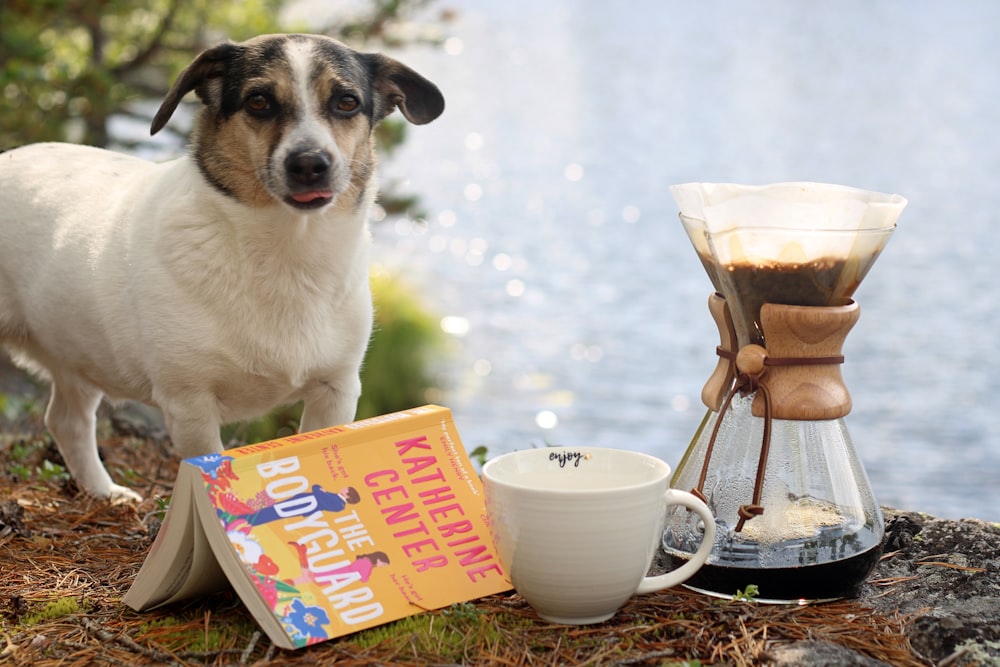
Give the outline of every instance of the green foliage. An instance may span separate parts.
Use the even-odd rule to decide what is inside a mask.
[[[430,617],[422,615],[417,615],[404,618],[398,621],[382,625],[363,631],[352,636],[352,641],[362,649],[367,650],[389,641],[397,641],[401,639],[406,639],[428,632],[430,621]]]
[[[382,271],[374,270],[371,280],[375,310],[375,327],[362,370],[362,393],[358,408],[358,418],[383,414],[428,403],[428,391],[433,385],[431,366],[434,355],[443,350],[444,336],[437,320],[423,306],[420,300],[399,278]]]
[[[224,39],[240,41],[255,35],[290,30],[308,30],[309,26],[282,26],[277,19],[288,0],[2,0],[0,10],[0,150],[38,141],[69,141],[106,147],[110,141],[108,119],[115,114],[135,115],[139,113],[132,103],[142,99],[160,99],[178,72],[200,51]],[[428,0],[369,0],[368,13],[330,33],[345,39],[386,41],[390,27]],[[399,140],[400,128],[387,127],[383,132],[390,143]]]
[[[5,110],[0,119],[0,148],[47,140],[67,140],[102,146],[109,142],[107,119],[114,113],[125,110],[126,103],[142,97],[161,97],[171,78],[196,53],[208,45],[225,38],[240,39],[279,28],[274,19],[286,0],[8,0],[0,5],[0,94]]]
[[[39,608],[23,616],[19,621],[22,626],[28,627],[48,621],[54,620],[68,616],[86,612],[81,600],[75,597],[64,597],[48,601]]]
[[[407,125],[405,120],[390,117],[385,119],[378,124],[374,130],[377,144],[385,156],[391,156],[394,151],[405,142]]]
[[[756,600],[759,594],[759,586],[752,584],[748,584],[745,588],[736,592],[733,599],[737,601],[743,601],[752,602]]]
[[[30,441],[18,441],[11,444],[9,457],[12,463],[28,463],[35,453],[46,448],[47,443],[41,440],[32,440]]]
[[[479,445],[469,452],[470,460],[475,463],[481,468],[485,464],[489,457],[487,445]]]
[[[4,465],[4,473],[16,480],[22,482],[36,481],[61,483],[70,479],[70,475],[63,465],[55,463],[47,458],[48,451],[52,444],[48,436],[42,436],[34,439],[12,441],[8,447],[0,451],[0,460]]]
[[[47,459],[35,470],[39,480],[44,481],[64,482],[70,480],[70,475],[64,466],[54,463]]]
[[[154,499],[156,507],[153,513],[154,517],[162,521],[166,516],[167,511],[169,507],[172,496],[159,496]]]
[[[405,646],[416,655],[434,655],[440,660],[455,664],[468,664],[470,658],[492,653],[490,649],[504,641],[503,629],[531,625],[531,621],[513,615],[484,613],[472,603],[461,603],[447,608],[438,613],[419,614],[363,631],[352,636],[350,640],[364,650],[379,646]]]
[[[173,652],[186,651],[200,654],[219,651],[229,648],[237,637],[241,641],[257,632],[257,626],[251,617],[245,615],[231,616],[226,617],[225,622],[206,623],[195,620],[170,616],[161,617],[143,624],[140,634],[145,637],[155,637],[157,644]]]
[[[429,4],[431,0],[370,0],[367,13],[361,15],[339,27],[338,32],[341,38],[345,40],[365,43],[376,40],[385,43],[398,46],[404,42],[391,30],[401,17],[414,10]]]

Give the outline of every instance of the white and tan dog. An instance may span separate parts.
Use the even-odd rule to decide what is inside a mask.
[[[137,499],[136,492],[114,483],[98,457],[94,414],[102,397],[142,400],[160,407],[176,451],[183,457],[221,451],[219,424],[255,417],[279,405],[304,399],[303,431],[352,420],[360,390],[359,370],[371,330],[372,311],[368,280],[369,240],[366,215],[376,193],[371,129],[396,107],[413,124],[429,123],[443,111],[444,100],[436,86],[409,68],[384,55],[359,53],[328,37],[271,34],[240,43],[226,43],[203,52],[179,77],[153,120],[152,134],[163,128],[185,94],[194,89],[202,102],[188,156],[160,165],[100,149],[62,144],[35,144],[0,154],[0,340],[20,365],[49,377],[53,391],[45,418],[72,475],[86,492],[115,500]]]

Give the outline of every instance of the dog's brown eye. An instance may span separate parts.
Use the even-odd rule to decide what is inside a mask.
[[[350,113],[358,109],[359,103],[358,99],[352,95],[343,95],[336,100],[336,109],[341,112],[346,113]]]
[[[253,115],[260,117],[266,117],[274,114],[275,109],[271,99],[268,96],[261,93],[250,94],[245,101],[245,108]]]

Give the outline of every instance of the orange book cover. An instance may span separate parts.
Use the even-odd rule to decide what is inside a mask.
[[[431,405],[183,461],[165,524],[124,602],[140,610],[206,591],[210,582],[190,579],[217,576],[219,567],[269,636],[279,647],[298,648],[418,613],[508,590],[512,587],[500,565],[486,522],[482,484],[470,461],[447,408]],[[170,564],[182,557],[196,561],[213,556],[218,565],[192,563],[188,570],[166,575]],[[161,539],[191,543],[187,555],[160,543]],[[175,503],[178,490],[189,488],[191,502]],[[197,516],[186,521],[170,514],[177,503],[182,513]]]

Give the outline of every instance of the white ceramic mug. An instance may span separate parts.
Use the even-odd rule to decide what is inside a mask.
[[[511,452],[489,460],[482,469],[490,528],[500,560],[517,591],[546,621],[565,624],[599,623],[613,616],[634,593],[647,593],[678,585],[694,574],[709,557],[717,529],[709,507],[690,493],[669,488],[670,466],[655,457],[632,451],[590,447],[552,447]],[[654,577],[646,576],[661,538],[668,505],[681,505],[699,514],[704,524],[703,542],[693,558],[676,570]]]

